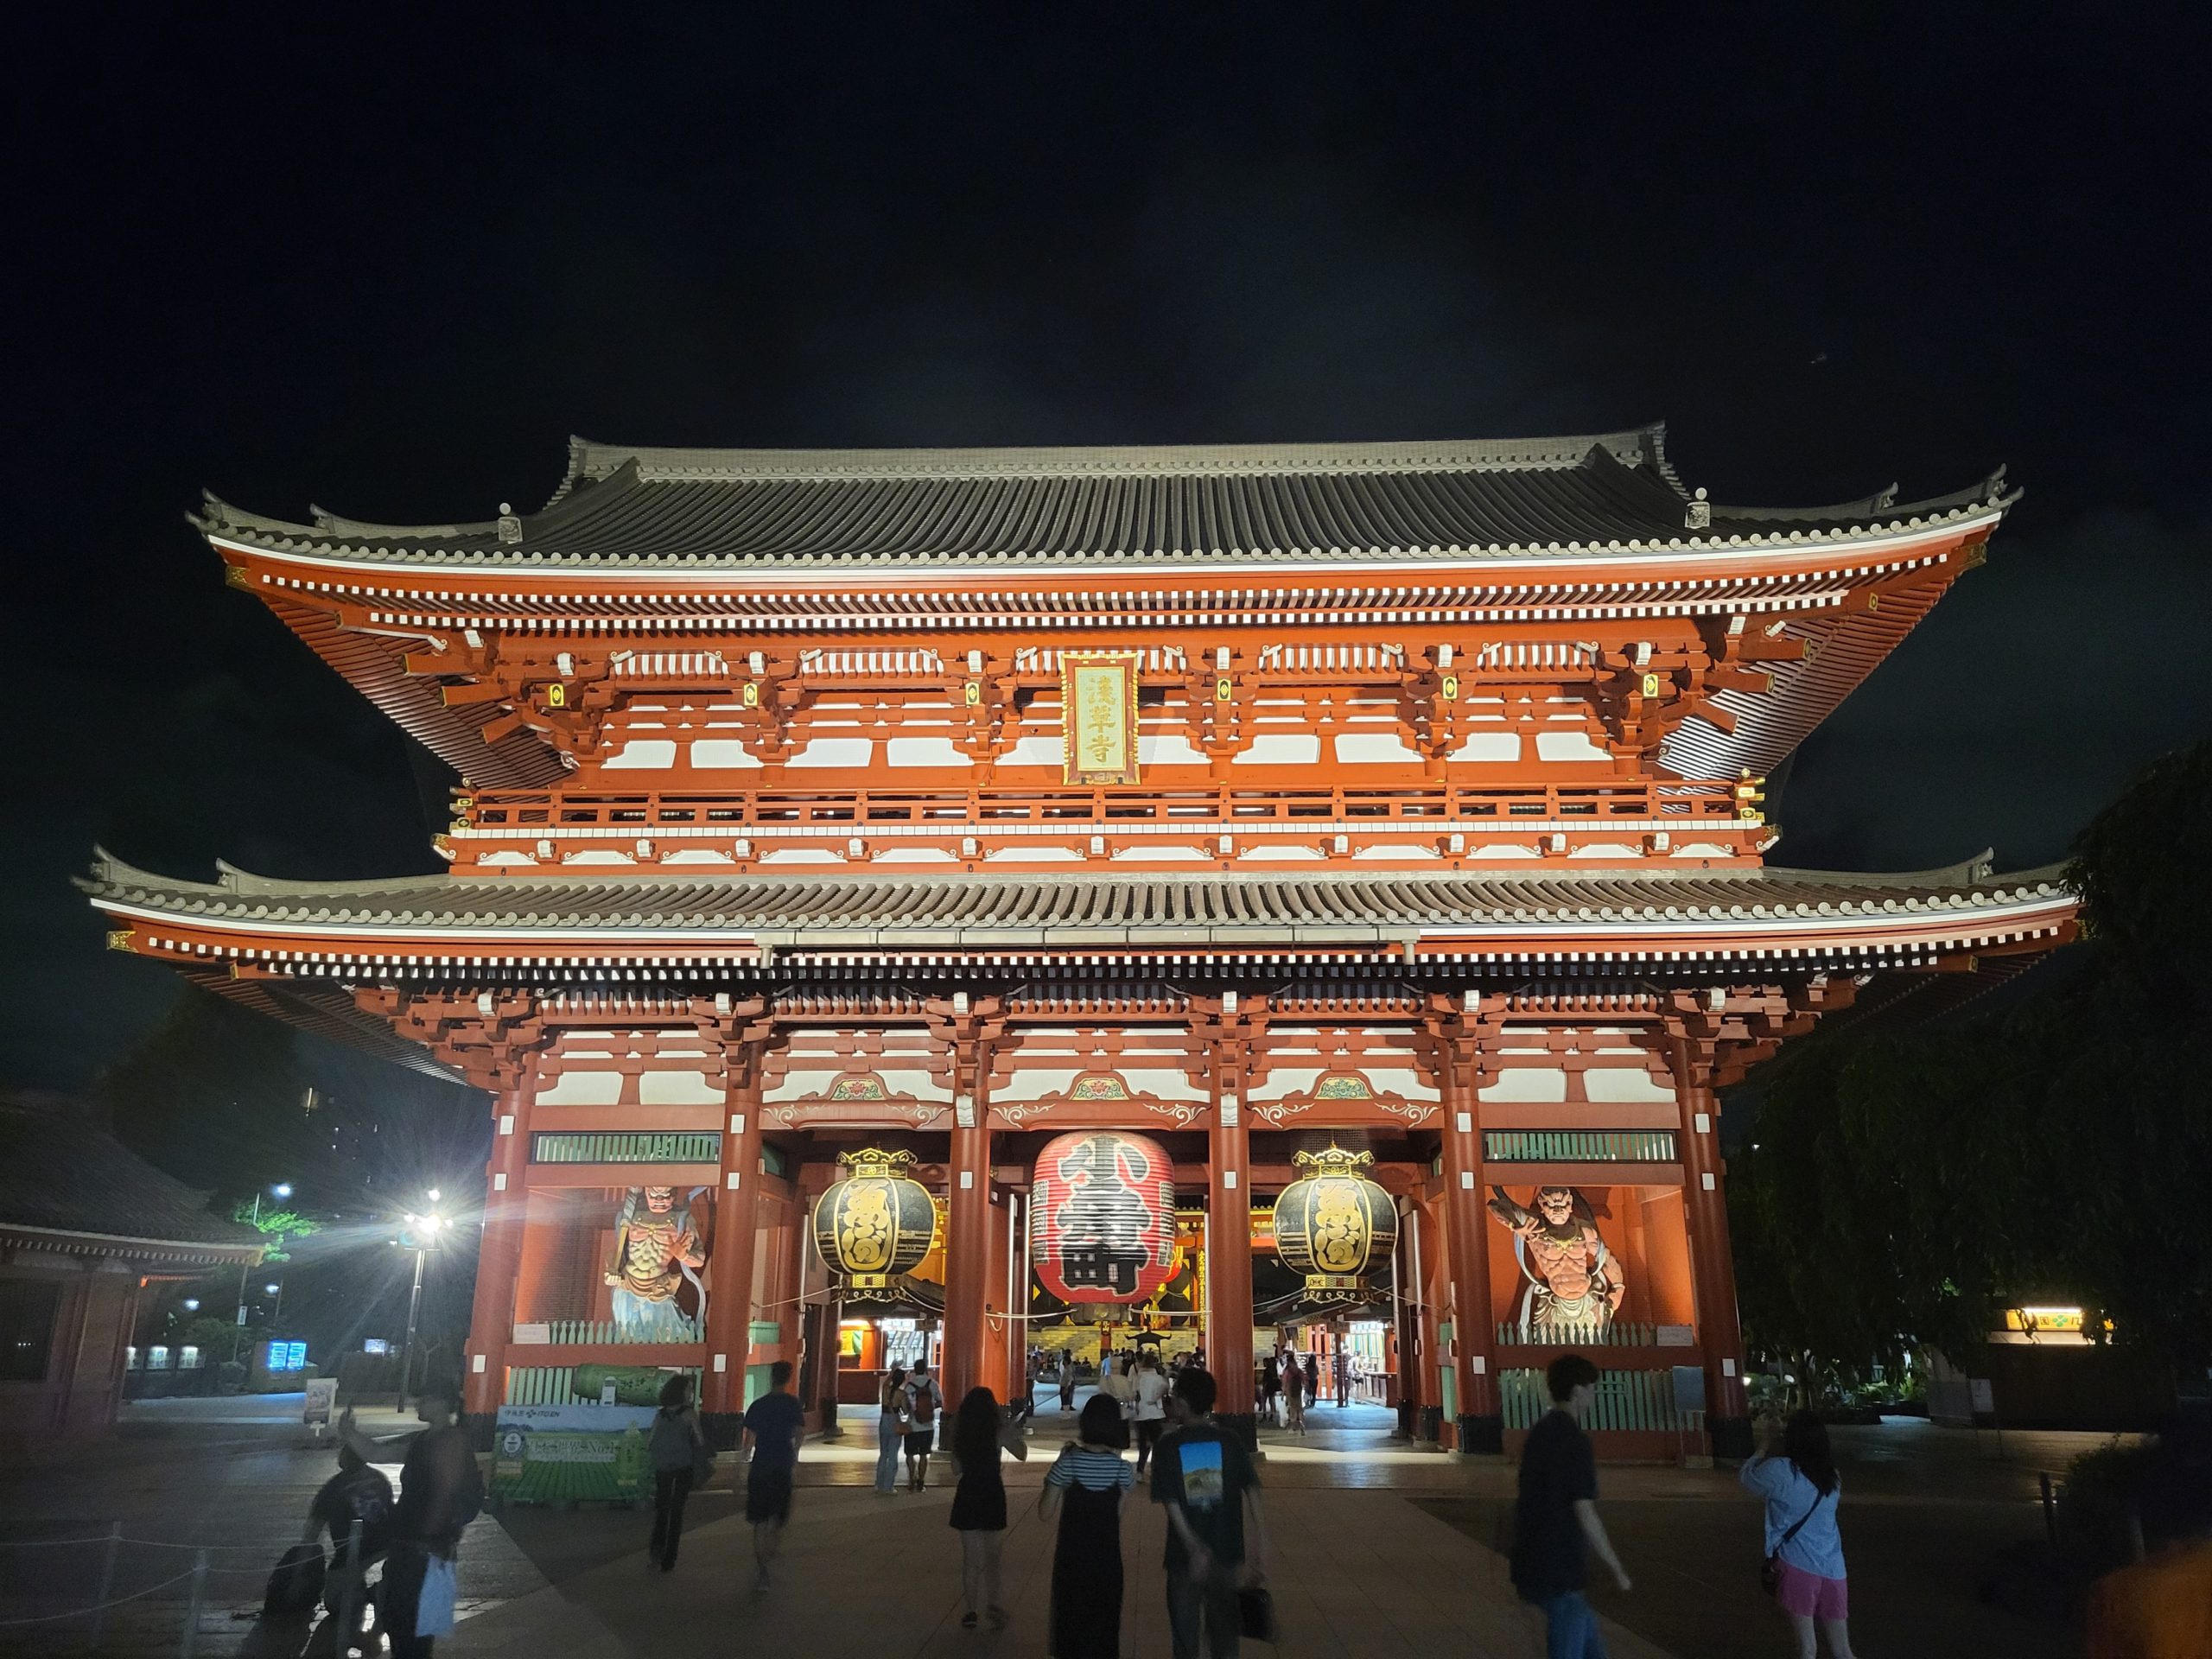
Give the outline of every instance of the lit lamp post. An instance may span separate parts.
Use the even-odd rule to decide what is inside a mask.
[[[251,1264],[241,1263],[232,1358],[236,1363],[241,1357],[244,1332],[247,1321],[247,1279]],[[280,1200],[288,1199],[295,1190],[289,1182],[279,1182],[267,1189],[271,1195]],[[252,1222],[257,1226],[261,1190],[256,1190],[252,1208]]]
[[[441,1246],[444,1218],[435,1211],[420,1214],[410,1212],[404,1217],[404,1228],[396,1243],[416,1252],[407,1324],[402,1351],[398,1408],[404,1412],[407,1408],[413,1354],[427,1253]],[[435,1203],[440,1196],[437,1189],[431,1189],[428,1196]]]
[[[275,1325],[281,1321],[282,1285],[280,1281],[264,1284],[264,1292],[275,1299],[271,1316],[271,1325]]]

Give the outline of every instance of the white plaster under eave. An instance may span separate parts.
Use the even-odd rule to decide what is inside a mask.
[[[1147,863],[1184,861],[1211,862],[1213,855],[1194,847],[1180,846],[1154,847],[1141,844],[1113,853],[1109,861],[1143,861]]]
[[[572,866],[635,866],[636,861],[631,855],[607,849],[584,849],[564,855],[562,864]]]
[[[691,1071],[656,1071],[647,1070],[639,1075],[639,1096],[641,1104],[650,1106],[721,1104],[726,1097],[723,1090],[710,1083],[704,1072]]]
[[[1515,1066],[1501,1072],[1495,1083],[1479,1091],[1478,1098],[1486,1102],[1541,1103],[1564,1103],[1567,1097],[1567,1077],[1563,1069]]]
[[[1338,762],[1349,764],[1421,764],[1424,758],[1404,742],[1395,732],[1370,732],[1352,731],[1338,733],[1333,736],[1333,748]]]
[[[863,768],[873,763],[874,741],[863,738],[815,737],[785,760],[786,768]]]
[[[1593,843],[1573,849],[1567,856],[1575,859],[1619,859],[1641,860],[1645,856],[1639,848],[1624,843]]]
[[[1592,743],[1585,731],[1580,729],[1541,731],[1536,734],[1536,745],[1539,760],[1549,762],[1598,761],[1609,762],[1614,758],[1608,751]]]
[[[1352,855],[1355,861],[1371,860],[1398,861],[1409,859],[1435,861],[1441,857],[1433,847],[1415,843],[1378,843],[1363,848]]]
[[[998,761],[1000,766],[1047,766],[1058,768],[1064,766],[1065,753],[1064,737],[1056,734],[1048,736],[1033,735],[1021,737]]]
[[[983,862],[991,863],[1080,862],[1084,861],[1084,855],[1068,848],[1050,846],[1007,848],[987,855]]]
[[[622,1073],[616,1071],[565,1069],[550,1089],[539,1090],[533,1098],[536,1105],[610,1106],[619,1103],[622,1086]]]
[[[886,741],[886,760],[891,767],[966,767],[971,765],[970,760],[948,736],[894,736]]]
[[[1670,1103],[1676,1098],[1673,1088],[1658,1084],[1648,1071],[1640,1066],[1607,1066],[1590,1068],[1582,1072],[1585,1096],[1593,1103]]]
[[[955,855],[940,849],[914,848],[911,849],[895,849],[877,853],[872,861],[883,865],[929,865],[957,864],[959,861]]]
[[[1452,760],[1485,762],[1512,762],[1520,760],[1522,747],[1519,734],[1502,731],[1491,732],[1478,731],[1468,735],[1448,758]]]
[[[1208,764],[1208,757],[1193,747],[1181,732],[1157,734],[1141,734],[1139,739],[1139,759],[1141,766],[1205,766]]]
[[[766,854],[758,861],[762,864],[840,865],[847,861],[837,854],[817,849],[782,849]]]
[[[679,849],[664,854],[659,861],[664,865],[709,865],[730,866],[735,861],[728,854],[710,849]]]
[[[1725,858],[1736,856],[1734,849],[1716,843],[1697,842],[1685,845],[1675,849],[1674,856],[1680,859],[1700,858]]]
[[[676,764],[677,743],[673,739],[633,740],[601,763],[601,770],[636,769],[671,770]]]
[[[724,739],[695,740],[690,746],[690,765],[697,769],[724,769],[760,768],[762,763],[739,741]]]
[[[1323,855],[1313,847],[1269,843],[1252,848],[1238,855],[1236,861],[1240,863],[1270,862],[1320,862]]]
[[[1536,859],[1541,855],[1536,849],[1522,843],[1486,843],[1471,849],[1468,857],[1484,859]]]
[[[498,851],[491,854],[476,861],[482,867],[535,867],[537,861],[535,858],[522,853],[512,851]]]
[[[1312,765],[1319,760],[1319,734],[1274,733],[1256,735],[1249,747],[1234,757],[1233,765],[1278,764],[1291,765]]]

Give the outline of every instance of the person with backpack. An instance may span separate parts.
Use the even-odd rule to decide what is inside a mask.
[[[1761,1448],[1738,1471],[1741,1484],[1764,1501],[1765,1584],[1789,1620],[1799,1659],[1815,1659],[1817,1630],[1825,1634],[1834,1659],[1853,1659],[1847,1629],[1847,1579],[1837,1517],[1841,1487],[1825,1424],[1810,1410],[1794,1413],[1777,1437],[1775,1416],[1760,1417]]]
[[[430,1659],[435,1638],[454,1630],[458,1548],[462,1531],[481,1512],[485,1494],[480,1467],[458,1422],[461,1395],[455,1382],[433,1379],[423,1387],[417,1401],[417,1417],[427,1427],[407,1439],[382,1583],[382,1612],[393,1659]],[[340,1438],[366,1462],[376,1461],[385,1446],[360,1433],[350,1408],[339,1419]]]
[[[942,1395],[925,1362],[916,1365],[904,1386],[906,1421],[905,1451],[908,1471],[908,1491],[918,1493],[925,1489],[927,1461],[934,1441],[935,1418],[942,1402]]]
[[[655,1479],[655,1516],[648,1554],[664,1573],[674,1570],[688,1497],[703,1473],[711,1472],[711,1454],[707,1451],[703,1428],[691,1397],[692,1381],[688,1373],[671,1376],[662,1388],[647,1448]]]

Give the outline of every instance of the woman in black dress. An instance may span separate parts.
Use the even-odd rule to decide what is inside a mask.
[[[1007,1617],[1000,1604],[1001,1554],[1007,1518],[1006,1497],[1000,1466],[1003,1427],[998,1403],[991,1389],[977,1386],[968,1392],[958,1407],[953,1427],[952,1448],[957,1479],[949,1523],[961,1534],[963,1588],[967,1608],[961,1622],[963,1629],[976,1629],[980,1614],[988,1618],[992,1630],[1003,1629]]]
[[[1116,1448],[1122,1430],[1117,1406],[1110,1398],[1095,1395],[1080,1414],[1077,1443],[1065,1446],[1047,1475],[1039,1512],[1047,1520],[1064,1503],[1054,1554],[1048,1653],[1054,1659],[1119,1659],[1119,1636],[1124,1580],[1120,1535],[1121,1518],[1136,1478]]]

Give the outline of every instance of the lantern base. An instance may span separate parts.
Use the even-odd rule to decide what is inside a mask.
[[[1305,1276],[1305,1287],[1309,1294],[1334,1293],[1357,1291],[1363,1287],[1360,1276],[1345,1274],[1309,1274]]]
[[[890,1283],[890,1275],[875,1274],[854,1274],[846,1275],[843,1283],[847,1290],[875,1290],[887,1288]]]

